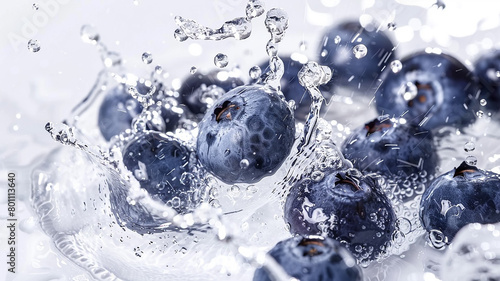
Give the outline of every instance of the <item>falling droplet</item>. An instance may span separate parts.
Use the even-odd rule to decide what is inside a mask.
[[[158,65],[155,67],[155,72],[158,74],[160,74],[164,71],[163,70],[162,66]]]
[[[249,75],[251,79],[258,79],[261,75],[262,72],[260,67],[258,66],[253,66],[249,71]]]
[[[150,64],[153,60],[152,54],[149,52],[144,52],[142,55],[142,61],[146,64]]]
[[[334,42],[334,43],[338,45],[341,41],[341,38],[338,34],[336,37],[335,35]]]
[[[39,9],[39,5],[36,3],[35,2],[32,6],[33,10],[35,10],[35,11]]]
[[[306,51],[307,49],[307,42],[303,41],[301,41],[299,45],[300,50],[302,51]]]
[[[39,51],[41,47],[39,41],[35,39],[32,39],[28,41],[28,50],[34,53]]]
[[[465,153],[466,152],[471,152],[475,150],[475,144],[472,142],[466,142],[464,146]]]
[[[222,68],[226,67],[228,64],[228,59],[227,55],[220,53],[218,53],[214,58],[214,63],[217,67]]]
[[[363,44],[357,44],[353,49],[353,53],[357,59],[360,59],[366,56],[367,54],[367,47]]]
[[[480,101],[480,105],[482,106],[486,106],[487,105],[487,101],[485,99],[481,99]]]
[[[473,166],[476,166],[477,164],[477,157],[470,155],[471,156],[467,156],[465,160],[466,164]]]
[[[80,34],[81,38],[84,43],[95,44],[99,41],[100,37],[99,33],[97,31],[94,26],[88,25],[83,25],[80,30]]]
[[[402,68],[402,64],[399,60],[395,60],[390,63],[390,67],[393,72],[394,73],[398,73]]]
[[[193,65],[190,69],[190,74],[195,74],[197,72],[197,68],[194,66]]]

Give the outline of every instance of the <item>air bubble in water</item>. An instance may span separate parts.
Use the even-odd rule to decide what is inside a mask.
[[[397,60],[395,60],[390,63],[390,67],[393,72],[393,73],[397,73],[402,69],[402,65],[401,61]]]
[[[360,59],[366,56],[368,51],[366,46],[363,44],[357,44],[353,49],[353,53],[357,59]]]
[[[153,61],[152,54],[149,52],[144,52],[142,55],[142,60],[145,64],[149,64]]]
[[[338,45],[341,41],[341,38],[338,34],[336,37],[335,35],[334,42],[334,43]]]
[[[220,53],[218,53],[214,58],[214,63],[217,67],[222,68],[226,67],[228,64],[228,59],[227,55]]]
[[[477,157],[470,155],[471,156],[467,156],[465,160],[466,164],[473,166],[476,166],[477,164]]]
[[[28,50],[34,53],[39,51],[41,47],[40,43],[39,41],[35,39],[32,39],[28,41]]]
[[[475,144],[472,142],[466,142],[464,146],[465,153],[466,152],[471,152],[475,150]]]
[[[33,10],[35,10],[35,11],[39,9],[39,5],[36,3],[35,2],[32,6]]]
[[[99,41],[100,37],[99,33],[97,31],[94,26],[88,25],[83,25],[80,30],[80,34],[81,38],[84,43],[95,44]]]
[[[251,79],[257,79],[261,76],[262,72],[260,67],[258,66],[253,66],[249,71],[249,75]]]
[[[195,74],[197,72],[197,68],[194,66],[193,65],[190,69],[190,74]]]

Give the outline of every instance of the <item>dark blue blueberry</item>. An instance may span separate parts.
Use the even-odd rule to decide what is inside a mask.
[[[353,166],[363,172],[373,172],[378,173],[386,178],[405,178],[413,174],[425,174],[431,176],[435,174],[436,168],[439,162],[438,156],[431,132],[412,125],[407,125],[395,123],[386,117],[379,117],[368,123],[363,127],[356,130],[346,139],[342,146],[342,151],[345,157],[353,163]]]
[[[328,29],[325,33],[321,41],[319,61],[320,64],[329,66],[332,70],[332,80],[324,87],[327,89],[336,86],[348,87],[352,89],[357,89],[372,94],[378,85],[377,80],[382,71],[394,58],[394,46],[390,39],[381,31],[377,31],[377,26],[370,24],[363,28],[358,21],[347,21],[339,24]],[[367,50],[365,57],[357,58],[354,53],[358,45],[364,45]]]
[[[450,243],[459,230],[466,225],[472,223],[479,223],[484,224],[500,222],[500,176],[492,172],[481,170],[474,166],[471,166],[463,162],[460,166],[440,176],[433,181],[424,193],[420,205],[420,217],[424,228],[429,232],[433,230],[440,231],[446,238]]]
[[[203,116],[209,107],[204,99],[204,94],[211,90],[220,95],[225,93],[236,87],[244,84],[242,80],[238,77],[234,77],[234,74],[221,70],[215,70],[205,74],[198,72],[186,78],[179,90],[181,101],[193,114]]]
[[[137,136],[126,145],[123,149],[123,163],[139,183],[141,187],[154,199],[164,203],[171,207],[179,213],[184,213],[195,205],[193,198],[194,190],[190,185],[189,180],[186,180],[186,176],[194,173],[195,167],[193,163],[194,152],[178,141],[171,137],[159,132],[150,131]],[[114,202],[114,212],[120,222],[124,223],[129,228],[142,233],[154,231],[154,228],[159,226],[158,221],[153,218],[152,215],[145,211],[137,204],[130,204],[124,201],[128,194],[119,195],[112,192],[112,202]]]
[[[460,62],[451,56],[442,54],[419,52],[401,60],[402,69],[395,73],[389,70],[385,71],[381,78],[383,82],[376,93],[376,106],[379,113],[397,117],[402,116],[410,123],[432,129],[444,126],[456,126],[460,128],[475,122],[475,115],[479,108],[479,104],[475,97],[478,92],[477,83],[474,75]]]
[[[355,261],[349,252],[338,242],[333,239],[313,236],[304,238],[304,237],[297,236],[280,242],[268,252],[284,270],[290,276],[298,279],[302,281],[359,281],[363,280],[361,269],[355,263]],[[260,268],[255,271],[253,281],[269,281],[274,280],[264,268]]]
[[[296,108],[294,112],[295,118],[299,120],[305,120],[306,117],[310,110],[311,100],[310,96],[306,90],[299,82],[297,76],[303,65],[303,64],[298,61],[294,60],[288,56],[280,56],[284,64],[284,73],[280,81],[281,89],[287,101],[294,100],[296,105]],[[261,64],[260,67],[263,73],[269,70],[269,59],[267,61]]]
[[[200,161],[207,170],[226,183],[254,183],[266,176],[271,175],[279,168],[291,151],[295,136],[295,121],[287,103],[282,99],[275,90],[268,86],[258,85],[236,87],[216,101],[213,107],[209,109],[199,125],[199,132],[197,142],[197,154]]]
[[[381,189],[376,177],[370,175],[362,176],[355,170],[345,170],[340,172],[328,173],[320,182],[315,182],[309,179],[304,179],[293,186],[286,200],[285,207],[285,221],[289,224],[291,233],[301,235],[326,235],[337,240],[346,242],[347,247],[359,262],[367,262],[378,258],[385,254],[390,244],[395,227],[396,216],[389,200]]]
[[[131,124],[134,118],[142,112],[143,108],[141,104],[128,93],[128,88],[131,86],[124,84],[120,84],[108,92],[104,98],[100,106],[98,116],[98,123],[101,133],[105,139],[109,141],[112,137],[121,133],[126,130],[131,128]],[[167,131],[171,131],[175,129],[182,115],[182,109],[178,108],[174,110],[169,103],[160,107],[155,105],[154,109],[157,110],[165,122],[165,127],[160,129],[162,132]],[[135,85],[139,93],[144,94],[148,93],[150,88],[139,82]],[[163,90],[159,84],[154,96],[159,96]],[[158,129],[156,128],[148,123],[148,129]]]
[[[500,106],[500,50],[497,49],[484,54],[475,62],[475,67],[474,72],[478,78],[480,84],[482,97],[487,101],[486,107],[487,109],[495,112],[499,110]]]

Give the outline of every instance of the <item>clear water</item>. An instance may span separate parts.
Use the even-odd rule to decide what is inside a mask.
[[[451,17],[463,14],[456,4],[433,6],[428,3],[413,6],[403,1],[364,1],[361,9],[344,1],[308,1],[303,16],[283,3],[266,3],[265,12],[272,11],[271,15],[252,10],[248,5],[260,6],[259,1],[214,1],[218,7],[234,7],[209,25],[243,24],[244,29],[233,28],[244,35],[228,36],[214,50],[197,57],[196,44],[180,64],[183,71],[173,68],[175,58],[165,64],[161,59],[161,51],[144,46],[131,55],[118,55],[115,50],[126,52],[127,44],[113,44],[110,33],[106,35],[93,25],[79,23],[81,39],[98,50],[101,57],[100,66],[84,75],[95,83],[86,99],[68,114],[50,116],[39,125],[42,132],[46,121],[64,120],[70,127],[55,123],[47,128],[59,143],[56,147],[44,139],[50,139],[47,133],[39,133],[45,157],[36,157],[36,166],[29,161],[4,162],[2,169],[14,167],[27,178],[32,167],[31,181],[32,194],[26,191],[19,194],[21,223],[19,236],[37,241],[25,245],[24,251],[32,256],[31,264],[25,265],[21,280],[71,279],[76,280],[250,280],[255,266],[264,265],[274,268],[277,275],[286,278],[263,253],[289,235],[282,217],[282,204],[288,188],[304,170],[313,167],[312,180],[321,180],[323,167],[340,165],[341,157],[330,140],[339,145],[352,130],[375,116],[370,97],[359,97],[346,90],[340,91],[324,105],[326,113],[318,113],[321,98],[315,88],[326,74],[318,66],[310,65],[312,74],[302,76],[303,83],[318,100],[307,123],[298,125],[296,148],[277,174],[252,185],[226,185],[207,177],[206,203],[190,217],[177,217],[174,223],[190,230],[142,236],[117,225],[110,210],[108,185],[124,186],[130,185],[115,169],[112,155],[106,155],[106,145],[95,130],[95,107],[105,90],[117,83],[116,75],[129,58],[134,57],[154,79],[166,79],[175,87],[175,80],[189,74],[191,67],[213,67],[215,53],[228,54],[229,64],[240,64],[240,69],[256,77],[260,76],[259,70],[251,67],[260,62],[249,56],[236,56],[225,47],[235,44],[233,37],[243,42],[248,30],[247,21],[251,21],[252,31],[247,40],[261,39],[255,46],[269,59],[275,70],[266,76],[266,82],[278,89],[283,65],[278,56],[290,51],[314,57],[314,47],[319,40],[304,39],[304,34],[334,21],[334,17],[351,13],[355,17],[370,15],[381,22],[381,29],[388,27],[400,44],[398,51],[404,54],[417,47],[440,46],[460,54],[463,61],[470,60],[493,44],[494,37],[489,31],[498,29],[493,22],[494,12],[480,16],[481,9],[467,15],[473,22],[483,20],[470,35],[469,29],[445,24]],[[474,269],[471,261],[486,265],[494,275],[495,260],[489,259],[499,243],[495,229],[484,227],[479,230],[464,230],[458,245],[465,244],[470,236],[491,246],[488,251],[480,244],[470,243],[466,246],[481,253],[481,258],[461,252],[459,245],[451,251],[438,251],[428,246],[429,241],[439,246],[439,232],[428,238],[420,228],[416,214],[418,196],[415,200],[404,204],[393,198],[398,216],[398,227],[390,254],[380,262],[370,264],[364,269],[367,280],[455,280],[458,275],[448,273]],[[464,160],[477,163],[482,168],[500,172],[500,151],[497,145],[499,124],[497,118],[478,111],[479,120],[471,127],[459,132],[449,127],[440,131],[441,139],[438,144],[442,163],[440,169],[444,173]],[[26,114],[17,105],[5,110],[6,116],[17,116],[9,125],[8,133],[13,134],[27,124],[35,124],[39,116]],[[27,52],[31,57],[42,54],[51,46],[46,39],[40,38]],[[449,42],[435,34],[428,35],[426,27],[435,24],[449,37]],[[196,134],[182,129],[177,133],[189,142]],[[203,21],[186,10],[175,14]],[[246,14],[241,23],[227,20]],[[174,24],[185,26],[187,22],[176,18]],[[398,191],[396,186],[384,182],[384,187]],[[183,43],[202,44],[190,37]],[[168,33],[170,37],[179,36],[173,27]],[[395,61],[390,70],[397,72],[400,67]],[[463,50],[455,45],[466,38]],[[71,108],[77,103],[72,97],[67,103]],[[363,46],[359,46],[356,55],[363,56]],[[26,144],[36,143],[35,138],[27,138]],[[289,14],[287,22],[281,20],[284,14]],[[139,7],[146,3],[139,2],[130,4]],[[461,268],[462,261],[472,265]],[[26,98],[24,105],[29,107],[30,101]],[[408,32],[419,38],[409,38]],[[7,150],[1,156],[7,160]],[[33,154],[22,158],[34,159]],[[432,42],[425,41],[432,35]],[[54,107],[55,102],[46,102]]]

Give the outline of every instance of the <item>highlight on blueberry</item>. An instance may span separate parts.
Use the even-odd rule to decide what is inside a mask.
[[[457,232],[466,225],[472,223],[479,223],[483,224],[500,222],[500,175],[492,172],[479,169],[462,161],[461,165],[438,177],[432,182],[424,193],[421,199],[419,213],[422,224],[429,234],[431,241],[434,245],[433,239],[439,238],[442,245],[452,242]]]
[[[396,216],[390,201],[381,189],[377,178],[373,175],[361,175],[356,169],[350,169],[327,174],[318,182],[308,179],[303,179],[292,187],[285,203],[285,221],[289,224],[291,233],[298,235],[320,235],[329,237],[345,243],[347,247],[360,263],[366,263],[379,258],[387,254],[390,246],[395,228]]]
[[[439,53],[418,52],[401,60],[402,66],[401,70],[397,72],[389,71],[384,71],[381,77],[382,83],[375,96],[377,110],[381,114],[386,114],[396,118],[402,117],[409,123],[429,129],[433,129],[445,126],[454,126],[462,128],[474,122],[479,108],[479,103],[476,97],[478,93],[477,80],[472,72],[462,63],[450,55]]]
[[[359,281],[363,280],[362,272],[352,256],[340,243],[327,237],[315,236],[304,237],[300,236],[296,236],[285,240],[284,240],[275,245],[268,253],[280,265],[288,275],[302,281],[316,281],[320,280],[339,281]],[[269,281],[274,280],[264,268],[258,268],[254,274],[253,281]]]
[[[372,23],[363,26],[357,20],[343,22],[328,29],[325,33],[320,43],[319,58],[319,64],[330,66],[333,72],[331,82],[324,86],[329,90],[335,86],[341,86],[356,90],[366,91],[368,93],[372,94],[379,84],[377,80],[384,69],[395,57],[394,45],[386,34],[382,31],[378,30],[378,24]]]
[[[197,141],[197,157],[205,169],[224,182],[229,183],[254,183],[266,176],[272,175],[283,163],[291,151],[295,138],[295,123],[292,111],[276,90],[268,86],[260,85],[252,85],[238,87],[230,91],[217,101],[212,108],[208,110],[203,119],[199,124],[199,131]]]

